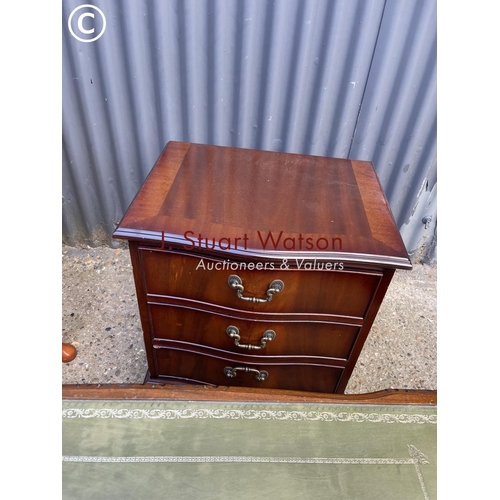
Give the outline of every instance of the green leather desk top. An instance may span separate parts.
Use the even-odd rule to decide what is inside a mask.
[[[317,404],[292,404],[142,401],[63,401],[63,499],[135,499],[190,499],[301,499],[372,499],[423,500],[436,498],[436,446],[437,422],[436,407],[428,406]]]

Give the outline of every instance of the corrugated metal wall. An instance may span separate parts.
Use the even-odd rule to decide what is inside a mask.
[[[90,7],[83,1],[63,0],[63,242],[72,245],[112,244],[111,234],[167,141],[174,140],[367,160],[373,161],[408,249],[415,259],[436,260],[436,0],[95,0],[92,5],[99,8],[106,20],[105,30],[97,40],[88,42],[105,27],[100,13]],[[433,217],[427,228],[421,220],[426,216]]]

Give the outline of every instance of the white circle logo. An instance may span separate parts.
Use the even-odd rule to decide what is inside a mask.
[[[102,11],[98,8],[89,4],[85,4],[74,9],[71,13],[68,19],[68,28],[72,36],[78,40],[86,43],[95,41],[102,36],[106,28],[106,19]],[[95,11],[99,14],[97,17],[94,11]],[[77,16],[78,11],[83,11],[78,14]]]

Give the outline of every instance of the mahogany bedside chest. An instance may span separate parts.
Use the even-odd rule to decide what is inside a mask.
[[[412,265],[371,162],[176,142],[169,142],[112,236],[128,240],[149,368],[146,381],[154,383],[172,381],[228,386],[238,386],[343,393],[396,268],[411,269]]]

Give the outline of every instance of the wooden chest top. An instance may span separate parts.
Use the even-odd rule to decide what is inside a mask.
[[[192,250],[198,253],[241,259],[265,258],[270,259],[296,258],[337,259],[347,263],[410,269],[411,263],[374,169],[371,162],[169,141],[115,232],[114,237],[177,249]]]

